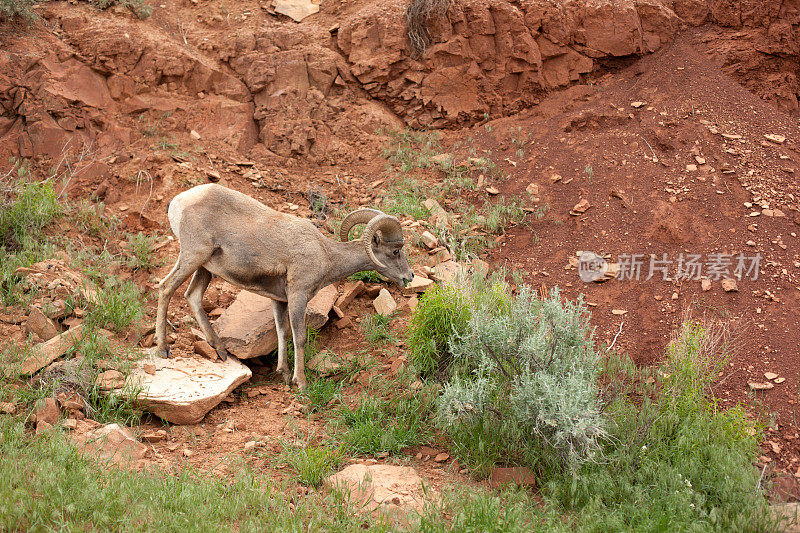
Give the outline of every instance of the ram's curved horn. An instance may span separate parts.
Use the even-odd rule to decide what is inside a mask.
[[[340,229],[340,237],[341,241],[345,241],[349,240],[349,234],[353,227],[362,223],[366,224],[376,217],[383,214],[381,211],[375,209],[363,208],[354,211],[348,214],[342,222]]]
[[[372,246],[372,241],[375,234],[380,231],[382,236],[382,240],[386,242],[402,242],[403,238],[402,227],[398,219],[393,216],[381,213],[380,215],[373,218],[369,222],[366,227],[362,238],[368,255],[371,261],[378,267],[385,268],[385,265],[376,258]]]

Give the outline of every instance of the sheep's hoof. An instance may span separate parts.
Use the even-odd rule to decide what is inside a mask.
[[[170,348],[168,345],[163,348],[155,350],[155,354],[159,357],[167,359],[170,358]]]
[[[222,361],[227,361],[229,355],[228,351],[224,348],[217,348],[216,351],[218,355]]]
[[[292,383],[297,385],[298,389],[300,392],[304,392],[306,390],[307,386],[305,378],[299,379],[295,376],[292,380]]]
[[[285,384],[290,385],[291,381],[291,374],[289,369],[288,368],[282,369],[284,368],[277,368],[276,371],[279,375],[280,374]]]

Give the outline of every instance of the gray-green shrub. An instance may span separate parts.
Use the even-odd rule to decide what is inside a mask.
[[[507,448],[500,461],[529,463],[539,456],[544,460],[556,459],[563,464],[575,465],[591,457],[598,448],[598,439],[605,433],[596,383],[599,355],[594,346],[587,314],[582,302],[562,301],[556,288],[548,298],[540,299],[528,287],[523,287],[519,295],[512,298],[508,308],[479,307],[473,310],[467,328],[452,334],[449,340],[455,374],[446,385],[438,402],[437,421],[449,434],[457,436],[470,435],[476,438],[476,445],[488,446],[474,430],[478,425],[495,439],[499,436]]]
[[[602,461],[585,463],[578,472],[553,472],[544,492],[546,499],[577,514],[585,531],[775,531],[759,481],[760,472],[753,466],[759,454],[760,431],[741,406],[722,410],[710,393],[710,387],[725,363],[729,348],[724,325],[691,320],[683,324],[667,351],[667,360],[655,371],[656,381],[651,388],[638,370],[634,370],[636,389],[613,399],[607,410],[609,438],[603,440]]]

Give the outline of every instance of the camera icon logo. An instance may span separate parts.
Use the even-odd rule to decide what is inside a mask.
[[[583,251],[579,257],[578,268],[578,273],[581,280],[586,283],[594,282],[605,277],[608,267],[608,262],[602,257],[591,251]]]

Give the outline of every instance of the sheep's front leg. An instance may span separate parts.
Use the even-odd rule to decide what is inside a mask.
[[[277,332],[278,346],[278,365],[276,371],[283,376],[284,381],[289,384],[291,378],[287,358],[287,338],[289,331],[289,323],[288,306],[286,302],[281,302],[273,300],[272,302],[274,318]]]
[[[307,308],[308,298],[305,294],[290,295],[288,305],[289,318],[292,330],[295,356],[294,367],[294,374],[291,382],[297,384],[299,390],[303,392],[306,388],[306,382],[304,369],[305,355],[305,348],[307,333],[305,317]]]

